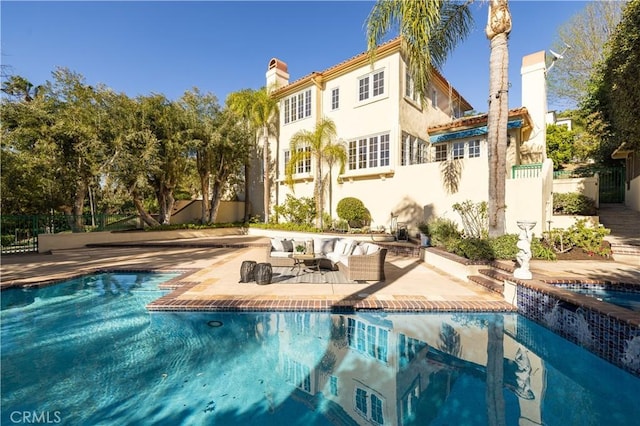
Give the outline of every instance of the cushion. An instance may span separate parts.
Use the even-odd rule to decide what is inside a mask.
[[[347,245],[349,241],[344,239],[339,239],[335,244],[333,252],[340,255],[344,254],[347,248]]]
[[[333,238],[322,238],[316,237],[313,239],[314,245],[314,253],[319,254],[323,254],[325,255],[334,251],[334,244],[336,240]]]
[[[374,244],[366,243],[362,245],[364,250],[364,254],[368,255],[371,254],[375,253],[379,250],[379,246],[378,246]]]
[[[288,252],[292,252],[294,251],[294,247],[293,240],[288,240],[284,239],[283,241],[282,239],[283,251]]]
[[[272,250],[274,251],[283,252],[281,251],[286,251],[283,246],[282,239],[280,238],[271,238],[271,242]]]
[[[352,253],[352,255],[364,255],[365,253],[365,248],[362,246],[364,245],[357,245],[354,249]]]
[[[276,258],[287,258],[292,256],[292,254],[291,252],[279,251],[272,251],[270,254],[271,257]]]

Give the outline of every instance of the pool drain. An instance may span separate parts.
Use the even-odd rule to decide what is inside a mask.
[[[216,320],[212,320],[208,322],[207,325],[214,328],[222,326],[224,324],[220,321]]]

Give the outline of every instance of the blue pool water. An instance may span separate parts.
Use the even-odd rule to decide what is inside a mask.
[[[388,314],[375,312],[350,314],[310,313],[149,313],[144,306],[164,293],[157,290],[157,283],[169,277],[158,274],[102,274],[36,290],[9,290],[2,292],[1,424],[34,423],[33,419],[71,425],[348,425],[352,424],[419,425],[484,425],[496,418],[507,425],[530,424],[561,425],[633,425],[640,416],[640,380],[517,314]]]
[[[614,290],[608,289],[597,289],[570,289],[572,291],[592,297],[602,301],[608,302],[627,309],[640,312],[640,293],[636,292]]]

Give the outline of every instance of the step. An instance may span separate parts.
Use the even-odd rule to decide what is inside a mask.
[[[469,281],[473,282],[482,286],[493,292],[499,293],[503,295],[504,287],[503,283],[489,277],[481,275],[472,275],[468,277]]]

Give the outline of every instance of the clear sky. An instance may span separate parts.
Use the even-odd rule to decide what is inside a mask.
[[[221,104],[229,93],[245,88],[259,88],[265,85],[265,74],[269,60],[275,57],[287,63],[291,81],[314,71],[321,71],[366,50],[364,22],[373,5],[373,1],[209,1],[177,2],[172,1],[104,2],[89,1],[45,2],[1,0],[0,5],[1,33],[1,62],[11,73],[21,75],[37,85],[51,79],[51,73],[57,66],[65,67],[84,76],[88,84],[102,84],[131,96],[162,93],[171,99],[177,99],[187,90],[196,87],[217,96]],[[523,55],[550,48],[558,27],[584,8],[585,1],[525,1],[511,0],[510,5],[514,27],[510,37],[510,108],[521,107],[520,65]],[[473,4],[475,27],[470,37],[459,46],[443,68],[442,73],[478,112],[487,112],[489,44],[484,34],[488,6],[484,0]],[[552,100],[548,109],[555,109]]]

